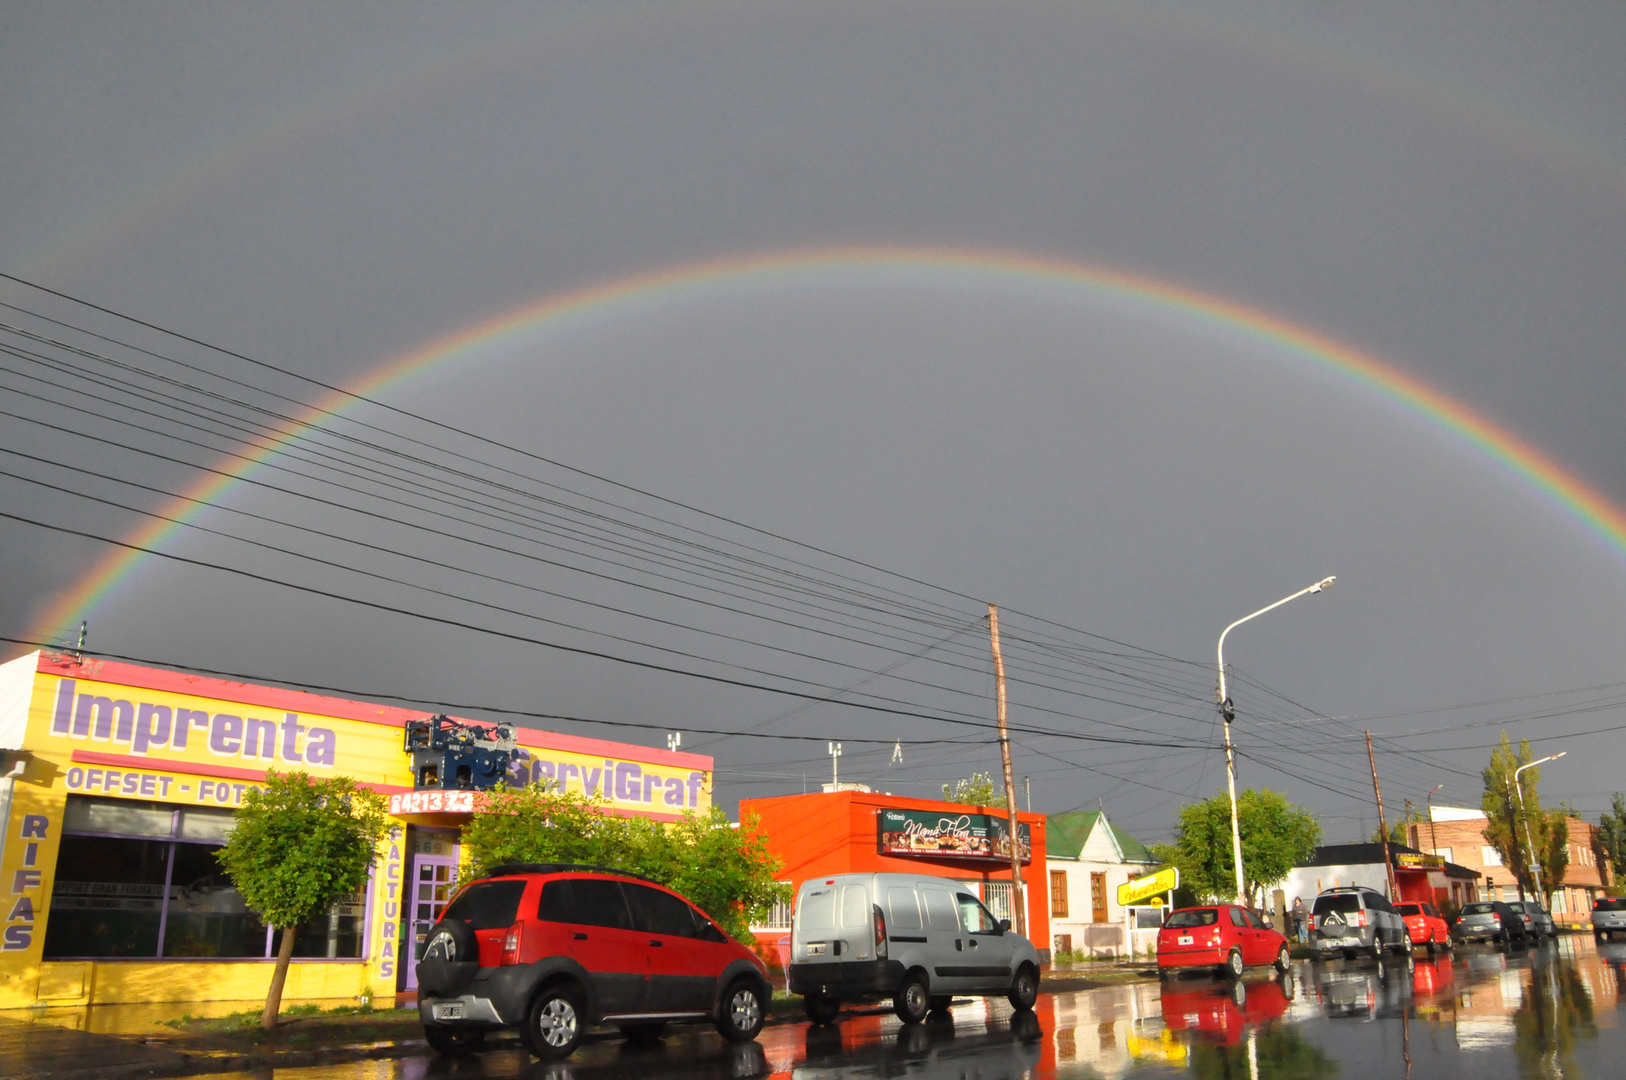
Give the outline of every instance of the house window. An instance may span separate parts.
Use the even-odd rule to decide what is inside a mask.
[[[1440,847],[1435,849],[1435,854],[1447,862],[1454,862],[1453,851],[1452,847]]]
[[[1499,867],[1503,865],[1501,856],[1494,847],[1486,846],[1482,846],[1481,851],[1481,859],[1482,865],[1489,867]]]
[[[43,952],[44,959],[165,958],[266,958],[277,954],[272,932],[244,903],[215,858],[232,827],[231,811],[69,795]],[[298,930],[293,954],[298,957],[360,958],[363,946],[363,897],[351,895]]]
[[[1067,874],[1064,870],[1050,871],[1050,891],[1051,909],[1050,913],[1052,918],[1068,918],[1068,907]]]
[[[765,921],[755,924],[751,929],[778,930],[789,930],[792,925],[792,911],[793,901],[789,899],[775,901]],[[793,884],[788,881],[780,884]]]

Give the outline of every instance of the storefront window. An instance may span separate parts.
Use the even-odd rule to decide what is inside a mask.
[[[44,948],[44,958],[263,958],[275,955],[278,943],[257,915],[249,911],[215,857],[232,829],[232,813],[224,810],[69,796]],[[363,950],[363,897],[352,895],[297,930],[294,953],[297,957],[360,958]]]

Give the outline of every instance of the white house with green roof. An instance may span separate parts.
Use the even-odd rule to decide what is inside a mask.
[[[1117,887],[1161,864],[1143,844],[1111,824],[1103,810],[1046,815],[1046,846],[1052,942],[1054,952],[1080,952],[1092,956],[1122,956],[1128,952],[1124,910],[1116,901]]]

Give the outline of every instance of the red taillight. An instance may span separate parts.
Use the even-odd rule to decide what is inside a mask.
[[[886,926],[884,912],[876,904],[873,908],[874,914],[874,941],[877,958],[887,956]]]
[[[1499,926],[1501,922],[1501,918],[1499,913],[1493,913],[1493,921]]]
[[[1359,911],[1354,914],[1353,926],[1362,927],[1367,926],[1367,915],[1365,911]]]
[[[523,922],[513,925],[507,932],[503,944],[500,963],[504,966],[516,965],[520,962],[519,958],[522,945],[523,931]]]

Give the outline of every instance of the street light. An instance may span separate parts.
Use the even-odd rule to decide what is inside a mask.
[[[1217,650],[1219,677],[1219,706],[1223,718],[1231,818],[1232,847],[1236,878],[1236,903],[1245,907],[1246,901],[1235,783],[1235,770],[1230,728],[1234,715],[1234,709],[1227,693],[1223,648],[1226,635],[1238,626],[1304,595],[1325,591],[1335,583],[1336,577],[1330,576],[1319,582],[1297,592],[1230,624],[1220,635]]]
[[[1524,765],[1516,769],[1513,776],[1520,809],[1520,815],[1524,820],[1524,826],[1532,873],[1534,877],[1537,893],[1537,901],[1545,907],[1540,874],[1539,860],[1531,837],[1528,818],[1525,814],[1519,775],[1525,770],[1565,756],[1568,752],[1561,752]]]

